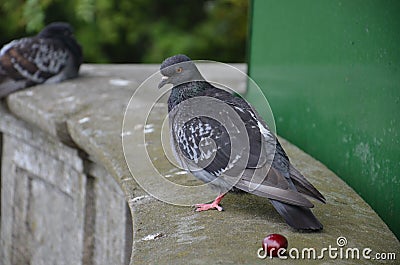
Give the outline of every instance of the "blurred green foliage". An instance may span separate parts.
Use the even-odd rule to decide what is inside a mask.
[[[84,49],[85,62],[96,63],[159,63],[168,56],[182,52],[195,59],[207,59],[228,62],[245,62],[247,33],[249,0],[218,0],[196,1],[156,0],[52,0],[1,0],[0,5],[0,46],[13,39],[36,34],[45,25],[54,21],[67,21],[74,27],[76,37]]]

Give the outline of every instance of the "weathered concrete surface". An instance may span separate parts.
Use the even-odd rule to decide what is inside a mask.
[[[103,166],[121,186],[133,214],[133,234],[132,264],[262,264],[283,262],[277,259],[265,260],[257,259],[257,250],[261,245],[261,241],[268,233],[282,233],[289,239],[289,248],[314,248],[318,251],[325,247],[337,247],[336,238],[344,235],[348,241],[348,247],[371,248],[374,252],[395,252],[399,257],[400,244],[388,228],[370,207],[352,190],[327,168],[286,141],[282,142],[292,161],[327,198],[327,205],[316,204],[314,211],[325,227],[323,232],[311,234],[299,233],[289,228],[266,200],[255,196],[229,194],[223,201],[225,212],[210,211],[196,214],[190,207],[181,207],[163,203],[148,196],[137,184],[130,173],[124,159],[121,141],[123,115],[130,97],[139,84],[157,70],[158,66],[150,65],[83,65],[81,78],[54,85],[43,85],[12,95],[6,101],[12,113],[72,147],[77,146],[87,154],[91,160]],[[156,165],[162,173],[169,173],[171,180],[180,183],[195,183],[191,177],[171,168],[167,162],[157,139],[166,110],[165,104],[159,103],[154,109],[151,129],[146,134],[146,146]],[[136,114],[142,115],[141,111],[149,98],[144,94],[135,98],[135,103],[128,117],[130,129],[123,132],[128,152],[138,165],[146,163],[146,154],[136,154],[135,149],[142,130],[146,128],[142,120],[136,120]],[[232,80],[239,86],[245,84],[241,78],[227,76],[218,77],[218,70],[212,69],[202,74],[222,78],[222,83],[226,80]],[[330,259],[327,254],[324,259],[313,262],[317,264],[336,264],[337,260]],[[149,168],[140,171],[140,177],[154,176],[154,172]],[[310,260],[291,260],[290,264],[311,264]],[[374,260],[360,260],[359,264],[375,264]],[[340,264],[355,264],[354,260],[342,260]],[[156,89],[150,82],[147,89]],[[102,207],[110,207],[105,202]]]
[[[257,257],[257,252],[263,238],[270,233],[281,233],[288,238],[290,248],[298,248],[301,254],[302,248],[315,248],[319,255],[322,248],[337,247],[336,239],[341,236],[345,236],[349,244],[344,247],[364,249],[371,248],[374,252],[394,252],[399,255],[399,243],[393,234],[372,209],[349,187],[329,169],[282,138],[282,144],[295,166],[323,193],[327,200],[326,206],[315,201],[314,213],[324,225],[324,230],[320,233],[299,233],[288,227],[282,219],[266,199],[246,194],[230,194],[223,199],[224,212],[211,211],[198,213],[187,207],[179,207],[138,195],[137,200],[130,201],[134,209],[133,215],[136,226],[135,230],[133,260],[138,264],[187,264],[188,260],[192,264],[263,264],[267,262],[273,264],[282,263],[279,259],[262,260]],[[173,175],[168,180],[183,184],[181,172],[171,170],[171,166],[166,160],[158,142],[163,116],[160,112],[165,111],[165,106],[154,107],[155,114],[149,120],[155,129],[146,134],[147,148],[152,157],[156,157],[155,164],[161,173]],[[324,260],[291,260],[289,264],[338,264],[337,258],[332,260],[326,253]],[[154,174],[150,167],[147,171],[142,169],[143,179],[149,178]],[[352,258],[340,260],[339,264],[355,264]],[[127,141],[138,142],[135,138],[137,134],[127,135]],[[375,264],[376,261],[361,259],[359,264]],[[137,165],[144,163],[145,158],[138,157]],[[191,182],[192,177],[187,176],[186,183]]]
[[[86,200],[86,217],[92,217],[85,220],[86,235],[84,243],[86,243],[85,254],[88,254],[83,261],[83,264],[128,264],[130,259],[132,240],[132,221],[129,208],[124,198],[123,192],[117,183],[101,165],[94,163],[88,163],[87,167],[88,183],[89,188],[87,192],[91,193]]]
[[[82,257],[83,229],[84,221],[85,191],[86,179],[83,174],[83,165],[75,149],[64,146],[41,131],[36,130],[11,116],[1,107],[1,112],[0,130],[3,134],[1,181],[1,246],[2,264],[39,264],[44,260],[50,263],[67,264],[68,261],[78,264]]]
[[[0,103],[0,115],[1,193],[0,261],[2,265],[21,264],[123,264],[129,262],[131,249],[126,250],[126,245],[132,246],[132,222],[129,214],[127,216],[128,207],[120,187],[102,166],[87,160],[80,150],[65,145],[57,139],[29,124],[12,116],[4,106]]]

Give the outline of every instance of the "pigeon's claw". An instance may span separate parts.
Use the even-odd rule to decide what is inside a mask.
[[[215,209],[219,211],[223,211],[224,209],[218,204],[214,202],[213,203],[207,204],[196,204],[195,207],[196,207],[195,211],[199,212],[203,211],[212,210],[210,209]]]
[[[220,194],[212,203],[208,204],[196,204],[195,207],[196,207],[195,211],[200,212],[200,211],[204,211],[212,209],[217,209],[219,211],[223,211],[224,209],[219,205],[222,199],[225,195],[226,194]]]

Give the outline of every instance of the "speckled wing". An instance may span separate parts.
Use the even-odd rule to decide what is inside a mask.
[[[213,96],[221,96],[225,99],[216,98],[224,102],[223,107],[220,107],[218,111],[213,111],[220,113],[218,120],[207,116],[198,116],[188,119],[183,123],[178,121],[186,114],[191,111],[190,106],[180,105],[169,113],[170,126],[171,130],[171,143],[175,156],[182,166],[190,171],[198,178],[205,182],[213,181],[223,173],[233,176],[228,182],[220,180],[217,184],[226,188],[232,187],[245,168],[253,168],[264,167],[268,160],[268,156],[263,147],[265,141],[258,127],[256,117],[249,105],[241,106],[237,104],[231,104],[232,95],[218,90]],[[210,100],[209,106],[207,101],[202,103],[207,108],[213,108],[214,101]],[[270,161],[272,161],[273,155],[273,147],[270,156]],[[236,115],[231,115],[228,114],[236,113]]]
[[[180,155],[186,160],[193,165],[192,169],[196,168],[203,169],[217,177],[223,169],[227,167],[231,151],[231,143],[229,139],[228,133],[224,127],[220,125],[218,121],[208,117],[201,116],[191,119],[177,129],[175,138]]]
[[[63,70],[68,64],[71,59],[68,50],[64,47],[60,41],[53,39],[32,37],[30,38],[24,38],[13,41],[3,47],[0,52],[0,97],[16,90],[37,84],[48,82],[57,82],[64,79]]]

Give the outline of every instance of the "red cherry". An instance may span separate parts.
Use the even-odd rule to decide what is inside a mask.
[[[278,234],[270,234],[265,238],[263,239],[262,246],[267,255],[268,256],[272,255],[270,256],[274,257],[278,256],[278,250],[280,255],[281,255],[286,252],[284,251],[279,249],[284,249],[286,250],[288,246],[288,242],[286,238],[282,235]]]

